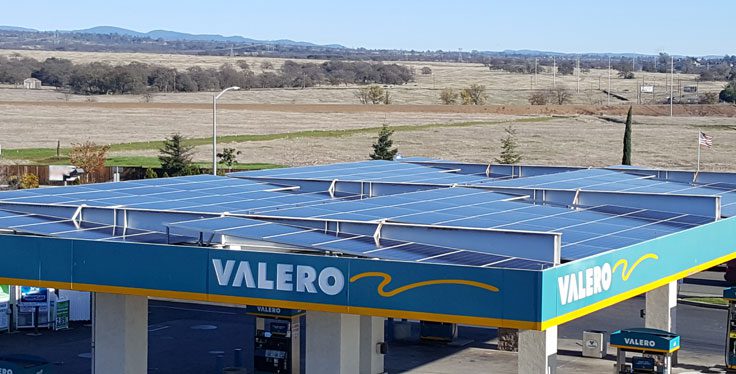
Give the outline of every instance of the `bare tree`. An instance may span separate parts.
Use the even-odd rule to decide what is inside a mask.
[[[533,92],[532,92],[528,99],[530,104],[533,105],[546,105],[548,102],[549,96],[548,92],[546,92],[541,90],[537,90]]]
[[[488,98],[486,91],[486,86],[477,84],[472,84],[471,86],[460,91],[460,96],[463,105],[481,105],[485,104]]]
[[[551,101],[559,105],[567,104],[571,102],[572,98],[572,94],[566,87],[559,86],[554,89],[550,91]]]
[[[444,88],[440,93],[439,97],[441,102],[446,105],[452,105],[457,104],[459,97],[459,93],[454,90],[450,88]]]
[[[390,95],[387,90],[380,86],[376,85],[371,85],[371,86],[359,88],[355,93],[355,95],[359,100],[363,104],[390,104],[391,100]]]
[[[154,98],[154,94],[152,92],[148,91],[141,95],[141,102],[145,103],[149,103],[153,102]]]

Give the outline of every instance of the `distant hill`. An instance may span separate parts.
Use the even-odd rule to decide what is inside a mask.
[[[636,53],[625,53],[603,52],[572,53],[571,53],[523,49],[521,50],[505,50],[500,53],[509,55],[522,56],[551,56],[572,57],[581,56],[589,58],[600,58],[611,57],[618,58],[622,57],[627,58],[633,58],[652,57],[655,55],[651,55]],[[701,56],[704,58],[719,58],[723,56]],[[677,58],[686,57],[681,55],[673,55]]]
[[[0,25],[0,30],[9,31],[29,32],[37,32],[39,31],[34,29],[21,27],[11,26],[6,26]]]
[[[86,29],[65,31],[63,32],[89,33],[87,34],[115,34],[131,36],[139,37],[143,37],[147,36],[143,33],[123,28],[111,26],[98,26]]]
[[[168,41],[180,41],[184,40],[199,41],[208,41],[238,43],[257,44],[285,45],[294,46],[321,46],[314,43],[284,39],[276,40],[260,40],[242,37],[243,36],[225,36],[217,34],[194,34],[165,30],[154,30],[145,33],[118,27],[110,26],[98,26],[91,28],[71,31],[71,32],[91,34],[114,34],[138,37],[148,37],[152,39],[160,39]],[[344,48],[343,46],[334,44],[321,47],[340,48]],[[14,30],[18,32],[23,30]]]
[[[296,41],[287,39],[269,40],[261,40],[238,36],[225,36],[217,34],[195,34],[166,30],[153,30],[146,33],[114,26],[100,26],[76,30],[38,30],[30,28],[0,25],[0,49],[32,49],[45,48],[54,50],[97,51],[111,51],[177,53],[213,55],[228,55],[232,51],[239,55],[256,54],[273,57],[322,59],[408,60],[437,61],[456,61],[458,56],[457,52],[440,50],[434,51],[418,52],[398,49],[378,49],[350,48],[337,44],[321,45],[305,41]],[[643,59],[657,56],[635,53],[593,52],[571,53],[526,49],[510,50],[499,51],[475,51],[463,54],[465,62],[483,62],[490,57],[549,58],[554,56],[564,59],[585,59],[630,58]],[[699,56],[704,59],[721,59],[723,56]],[[674,55],[678,59],[686,56]]]

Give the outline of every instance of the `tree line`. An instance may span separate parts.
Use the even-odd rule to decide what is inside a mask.
[[[413,69],[402,65],[364,62],[330,61],[322,63],[297,62],[288,60],[278,69],[272,69],[267,65],[261,66],[263,71],[257,74],[251,70],[246,60],[238,60],[235,65],[227,63],[217,68],[206,68],[194,66],[184,70],[179,70],[159,65],[136,62],[119,65],[97,62],[82,64],[76,64],[67,59],[49,58],[43,61],[17,56],[9,58],[0,55],[0,83],[19,84],[29,76],[41,80],[44,85],[54,86],[78,94],[138,94],[146,92],[186,92],[213,91],[232,86],[238,86],[244,89],[257,88],[303,88],[327,84],[333,85],[346,84],[382,84],[399,85],[413,81],[415,73]]]
[[[674,69],[676,73],[689,74],[698,74],[700,81],[730,81],[736,79],[736,56],[726,55],[722,58],[713,58],[705,59],[693,57],[676,57],[673,61],[670,55],[666,53],[661,53],[657,56],[631,57],[613,57],[610,61],[612,69],[616,70],[619,77],[629,79],[635,78],[635,73],[640,72],[657,73],[669,73],[674,62]],[[483,58],[481,62],[491,70],[499,70],[514,73],[526,74],[543,73],[551,74],[552,70],[556,68],[556,73],[560,75],[571,75],[575,73],[577,58],[568,56],[559,56],[555,58],[546,56],[542,57],[495,56]],[[605,57],[583,57],[579,60],[581,72],[587,72],[591,69],[608,69],[609,58]]]

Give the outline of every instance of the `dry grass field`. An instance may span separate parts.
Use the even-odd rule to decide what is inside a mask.
[[[218,114],[220,135],[284,134],[313,130],[323,131],[373,128],[385,123],[395,126],[441,124],[437,126],[403,127],[395,134],[395,141],[403,154],[482,162],[486,162],[498,155],[503,126],[524,117],[545,117],[543,121],[516,123],[525,163],[603,166],[619,163],[623,126],[601,118],[610,117],[622,120],[629,103],[611,97],[611,107],[598,105],[607,103],[606,96],[598,87],[599,78],[603,89],[607,86],[607,71],[593,71],[583,74],[580,83],[581,93],[575,93],[577,82],[573,76],[558,77],[556,84],[565,86],[574,92],[572,106],[529,107],[527,99],[533,85],[533,76],[492,71],[478,64],[398,62],[420,69],[429,65],[433,75],[418,75],[415,83],[390,88],[395,105],[360,106],[354,96],[355,86],[327,86],[304,89],[273,89],[230,92],[221,99]],[[186,137],[203,138],[211,135],[211,93],[156,93],[151,103],[143,103],[140,96],[128,95],[88,97],[75,95],[67,96],[53,89],[28,90],[0,87],[0,145],[4,148],[54,148],[58,139],[64,148],[72,143],[87,140],[105,144],[158,140],[177,131]],[[703,154],[704,168],[712,170],[736,170],[732,161],[736,156],[736,106],[719,105],[714,107],[675,106],[675,117],[661,116],[670,112],[667,106],[637,106],[635,110],[634,163],[648,166],[690,168],[694,163],[697,129],[702,128],[715,137],[715,147]],[[338,137],[334,134],[312,137],[295,137],[228,144],[243,152],[238,161],[296,165],[366,159],[375,135],[370,131]],[[119,53],[99,53],[16,51],[22,55],[42,59],[49,57],[68,58],[76,62],[107,61],[114,64],[136,61],[166,65],[182,69],[193,65],[215,67],[235,60],[227,57]],[[488,106],[439,106],[438,95],[442,88],[462,88],[474,83],[486,84],[490,97]],[[612,88],[617,94],[635,99],[637,80],[612,79]],[[660,99],[668,94],[663,91],[667,74],[637,74],[648,84],[654,83]],[[156,149],[134,151],[115,151],[112,156],[156,156]],[[715,92],[721,89],[723,82],[699,83],[699,92]],[[538,75],[534,88],[552,87],[552,75]],[[208,146],[198,146],[195,159],[207,161],[212,151]],[[695,76],[676,75],[675,88],[693,83]],[[259,73],[262,58],[245,57],[246,61]],[[277,69],[284,60],[269,59]],[[0,55],[15,53],[0,50]]]
[[[389,87],[394,104],[440,104],[439,93],[444,88],[460,89],[474,83],[486,85],[489,96],[488,104],[511,105],[526,105],[531,91],[538,89],[548,89],[554,86],[565,87],[571,91],[573,104],[599,105],[609,103],[607,95],[603,91],[608,89],[608,70],[591,70],[581,74],[578,93],[578,82],[575,76],[557,76],[555,80],[550,72],[537,74],[535,84],[533,75],[515,74],[499,71],[492,71],[480,64],[462,63],[397,61],[396,63],[416,68],[416,82],[405,85]],[[5,50],[0,53],[7,56],[18,54],[40,60],[51,57],[66,58],[78,63],[100,61],[116,64],[139,62],[164,65],[178,69],[185,69],[192,66],[217,67],[225,63],[234,64],[241,60],[247,61],[253,71],[260,74],[260,62],[271,61],[275,69],[280,68],[285,59],[253,57],[200,56],[160,54],[84,52]],[[320,86],[306,89],[262,89],[229,93],[221,99],[223,103],[286,104],[358,104],[354,95],[357,86]],[[629,99],[629,103],[610,97],[610,105],[637,103],[638,84],[655,85],[655,96],[644,95],[642,103],[649,104],[660,102],[669,96],[669,74],[637,72],[637,79],[619,79],[614,70],[611,81],[611,92]],[[681,87],[697,84],[699,92],[718,92],[724,87],[724,82],[696,82],[696,74],[676,74],[673,85],[676,98]],[[211,93],[156,94],[155,102],[187,102],[194,103],[211,102]],[[0,92],[0,101],[13,100],[29,100],[62,101],[67,99],[60,93],[49,90],[38,96],[14,92]],[[140,101],[140,96],[132,95],[95,97],[99,102],[129,102]],[[419,72],[425,65],[432,69],[432,75],[424,75]],[[87,97],[76,96],[67,98],[72,101],[85,101]],[[319,60],[294,60],[307,62],[323,62]]]
[[[0,104],[0,144],[5,148],[24,148],[55,147],[57,139],[61,141],[64,147],[74,142],[89,140],[103,144],[158,140],[177,132],[186,137],[207,137],[212,135],[212,112],[210,106],[205,109],[192,109],[178,108],[174,110],[141,108],[125,109],[115,109],[93,106],[79,107],[57,106],[19,106]],[[474,113],[467,114],[410,112],[406,113],[314,112],[292,112],[219,109],[218,114],[218,135],[275,134],[311,130],[340,130],[380,126],[383,122],[392,125],[403,125],[473,121],[501,120],[515,117],[505,115]]]
[[[587,166],[606,166],[620,163],[623,132],[623,125],[588,116],[578,116],[571,118],[555,118],[547,121],[515,123],[524,163]],[[702,165],[705,170],[727,170],[736,171],[736,166],[733,162],[736,157],[736,122],[730,119],[712,120],[694,120],[690,118],[677,118],[664,120],[658,117],[636,117],[638,121],[635,125],[633,135],[633,159],[635,164],[644,166],[691,169],[695,164],[698,128],[702,129],[714,137],[714,148],[702,152]],[[408,130],[396,132],[393,140],[403,155],[423,156],[473,162],[489,162],[500,153],[500,141],[504,134],[503,129],[509,123],[480,123],[473,126],[439,127],[417,131]],[[301,138],[227,144],[243,152],[239,158],[240,162],[263,162],[288,165],[300,165],[359,160],[366,160],[376,135],[367,133],[333,138]],[[206,160],[211,154],[211,146],[200,146],[195,149],[197,159]],[[136,151],[136,155],[156,156],[156,151]],[[127,155],[123,152],[116,155]]]

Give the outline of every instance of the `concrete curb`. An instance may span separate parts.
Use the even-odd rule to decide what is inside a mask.
[[[727,310],[728,306],[723,305],[719,305],[708,303],[706,303],[684,299],[679,299],[678,297],[678,304],[690,305],[691,306],[702,307],[714,309],[718,309]]]

